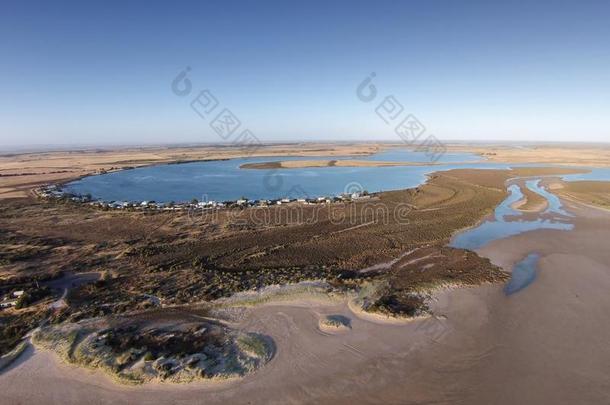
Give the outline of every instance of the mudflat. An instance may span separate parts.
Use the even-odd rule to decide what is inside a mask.
[[[137,387],[118,387],[100,372],[84,371],[59,363],[53,353],[29,350],[21,361],[0,377],[0,384],[5,401],[24,401],[35,404],[56,401],[68,404],[88,402],[144,404],[154,400],[169,403],[205,399],[206,403],[339,403],[360,402],[498,404],[524,403],[595,404],[607,402],[610,396],[608,330],[606,319],[610,306],[610,255],[606,242],[610,236],[610,214],[573,203],[567,207],[575,215],[573,231],[534,231],[492,243],[478,252],[507,269],[534,251],[541,256],[537,277],[533,284],[513,295],[505,296],[501,284],[445,290],[436,295],[435,316],[402,324],[387,324],[360,319],[343,303],[335,304],[303,301],[254,307],[241,317],[239,324],[273,336],[277,343],[277,355],[265,368],[237,383],[170,386],[160,384]],[[325,334],[317,327],[321,316],[338,314],[351,318],[351,329],[341,334]]]

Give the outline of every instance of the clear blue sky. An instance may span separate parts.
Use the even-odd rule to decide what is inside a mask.
[[[188,142],[217,142],[222,140],[188,105],[199,90],[208,89],[262,141],[361,140],[397,139],[390,127],[374,114],[375,102],[365,103],[356,98],[356,87],[371,72],[377,73],[374,83],[380,96],[393,95],[440,139],[610,141],[610,2],[566,2],[422,1],[332,2],[328,1],[168,2],[55,2],[3,1],[0,12],[0,147],[57,144],[67,145]],[[188,65],[194,93],[180,98],[171,92],[171,80]]]

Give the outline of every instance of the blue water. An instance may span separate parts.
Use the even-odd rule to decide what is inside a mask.
[[[450,246],[464,249],[475,250],[480,248],[492,241],[520,234],[526,232],[541,229],[572,230],[574,225],[566,221],[566,217],[560,203],[558,208],[555,202],[549,201],[549,208],[554,215],[550,218],[524,219],[523,213],[512,208],[512,204],[520,200],[524,197],[519,185],[514,184],[508,187],[509,195],[495,210],[493,219],[486,221],[474,228],[463,232],[455,236],[451,241]],[[549,194],[553,197],[557,198],[540,187],[538,181],[532,181],[530,185],[533,191],[542,195]]]
[[[562,176],[562,179],[566,181],[610,181],[610,168],[586,168],[585,166],[584,170],[588,170],[591,172],[579,174],[571,174]]]
[[[536,278],[536,272],[540,256],[534,253],[529,255],[523,260],[515,265],[512,271],[511,278],[504,288],[505,295],[511,295],[529,286]]]
[[[508,165],[481,161],[477,155],[469,153],[447,153],[438,161],[439,165],[430,166],[380,167],[335,167],[269,170],[239,169],[243,163],[289,160],[310,160],[316,157],[263,157],[152,166],[87,177],[68,184],[65,190],[76,194],[91,194],[94,198],[109,201],[155,201],[159,202],[200,200],[217,201],[235,200],[244,197],[251,199],[265,199],[333,196],[348,191],[366,190],[372,192],[416,187],[426,181],[426,175],[434,171],[462,168],[508,169]],[[371,156],[355,158],[388,161],[430,162],[426,153],[401,149],[391,149]],[[317,157],[324,160],[329,157]],[[454,162],[471,162],[463,164]]]
[[[548,207],[545,211],[545,213],[553,213],[566,216],[571,216],[573,215],[564,210],[560,199],[555,195],[551,193],[539,183],[543,180],[539,179],[526,181],[526,187],[530,190],[540,195],[546,199],[548,203]]]

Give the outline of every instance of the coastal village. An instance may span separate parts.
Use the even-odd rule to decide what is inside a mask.
[[[60,185],[53,184],[47,185],[35,190],[35,194],[40,198],[47,200],[68,200],[77,203],[89,204],[91,206],[103,209],[121,209],[178,211],[182,210],[203,209],[239,208],[258,207],[266,207],[285,204],[299,204],[308,205],[341,203],[359,200],[366,200],[376,197],[376,193],[370,193],[365,190],[361,192],[345,193],[335,196],[322,196],[315,198],[292,198],[286,197],[278,199],[266,199],[254,200],[243,197],[237,200],[219,201],[201,201],[194,199],[189,202],[169,202],[143,201],[104,201],[95,199],[90,195],[77,195],[65,192]]]
[[[33,191],[38,198],[51,201],[67,201],[79,204],[87,204],[93,207],[105,210],[179,211],[198,209],[206,210],[225,209],[239,209],[299,204],[306,205],[319,205],[350,202],[360,200],[367,200],[377,198],[376,192],[370,194],[366,191],[342,194],[337,196],[325,196],[314,198],[291,198],[251,200],[244,197],[233,201],[199,201],[195,199],[189,202],[171,202],[167,203],[151,201],[107,201],[95,200],[89,195],[77,195],[65,192],[60,184],[49,184]],[[23,290],[14,290],[4,291],[0,297],[0,310],[12,308],[19,309],[22,305],[31,300],[31,294],[39,290],[36,288],[29,293]]]

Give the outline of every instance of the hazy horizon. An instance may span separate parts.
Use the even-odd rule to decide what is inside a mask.
[[[386,96],[394,96],[403,114],[414,114],[431,134],[444,141],[499,142],[607,142],[610,128],[610,47],[609,3],[570,4],[540,1],[535,4],[492,4],[480,1],[462,2],[350,2],[291,4],[276,2],[257,4],[234,2],[165,4],[152,2],[146,8],[122,3],[100,4],[25,2],[6,4],[0,17],[1,87],[0,150],[48,147],[124,145],[128,146],[185,143],[224,143],[209,125],[214,116],[202,118],[190,106],[201,90],[209,90],[219,104],[213,115],[227,107],[240,121],[239,131],[248,129],[262,142],[401,141],[375,111]],[[357,97],[357,88],[370,74],[378,97],[370,103]],[[181,96],[172,83],[187,67],[192,90]]]
[[[47,152],[70,151],[82,150],[86,151],[99,150],[107,150],[136,148],[169,148],[226,146],[242,147],[230,142],[185,142],[163,143],[115,143],[51,144],[17,145],[0,148],[0,154]],[[449,140],[438,139],[446,145],[463,145],[516,146],[541,145],[548,146],[557,145],[562,146],[569,145],[589,147],[595,145],[610,146],[610,141],[544,141],[476,140],[461,139]],[[315,143],[326,144],[344,144],[373,143],[386,144],[400,148],[402,144],[405,149],[417,149],[417,145],[410,145],[402,143],[399,139],[372,140],[360,139],[330,140],[318,139],[305,140],[307,141],[278,140],[261,143],[260,145],[307,144]]]

